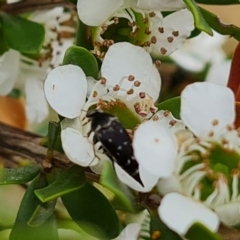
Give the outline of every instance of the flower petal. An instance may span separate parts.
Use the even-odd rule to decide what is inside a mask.
[[[161,55],[169,55],[181,46],[188,36],[190,36],[191,32],[194,28],[194,22],[193,17],[191,13],[188,9],[184,9],[173,13],[167,16],[163,19],[163,26],[158,26],[159,24],[158,22],[156,27],[153,26],[154,30],[150,37],[151,37],[155,36],[157,39],[156,44],[152,45],[154,46],[151,54],[158,56]],[[161,27],[161,31],[160,32],[159,27]]]
[[[63,116],[71,119],[76,117],[80,115],[81,109],[85,102],[87,93],[87,84],[86,77],[84,73],[80,67],[73,65],[65,65],[63,66],[57,67],[50,72],[47,77],[44,87],[45,94],[48,101],[52,108],[59,114]]]
[[[149,172],[141,166],[139,167],[139,171],[140,177],[144,185],[144,187],[134,179],[127,173],[116,163],[114,163],[115,170],[118,177],[123,183],[127,185],[131,188],[138,191],[143,192],[149,192],[156,184],[158,180],[158,176],[156,176]]]
[[[26,105],[26,113],[29,123],[39,123],[41,122],[48,116],[49,112],[48,108],[48,104],[45,97],[43,89],[43,82],[36,79],[29,78],[25,78],[25,85]]]
[[[125,227],[117,238],[114,239],[117,240],[127,240],[125,239],[132,240],[137,240],[138,238],[139,233],[141,229],[141,225],[138,223],[131,223],[129,224]]]
[[[176,156],[177,156],[177,141],[176,139],[169,129],[162,125],[157,122],[152,121],[148,121],[141,124],[135,132],[133,142],[133,146],[136,158],[138,161],[140,166],[144,168],[149,172],[159,177],[167,177],[172,173]]]
[[[181,118],[194,134],[199,137],[209,133],[209,131],[214,131],[215,135],[216,133],[220,134],[221,132],[227,125],[232,124],[235,118],[235,104],[234,95],[232,91],[228,88],[220,85],[208,82],[199,82],[188,85],[182,92],[181,97],[181,113],[180,111]]]
[[[159,206],[158,210],[159,215],[163,222],[171,229],[181,235],[184,235],[191,226],[193,224],[196,222],[200,222],[213,231],[217,231],[219,224],[219,220],[216,214],[205,206],[199,202],[197,202],[192,199],[177,193],[170,193],[163,197],[160,207]]]
[[[235,203],[230,203],[220,206],[219,206],[214,209],[218,215],[220,219],[220,221],[224,224],[228,226],[236,226],[240,224],[240,203],[238,202],[233,202]]]
[[[123,5],[124,1],[122,0],[102,0],[100,5],[98,0],[78,0],[77,5],[77,9],[78,15],[81,21],[87,25],[92,26],[97,26],[101,25],[110,18],[113,13],[119,9],[120,11],[120,7]]]
[[[78,118],[74,118],[76,119],[64,119],[61,123],[61,129],[62,127],[61,134],[62,146],[67,157],[73,162],[84,167],[97,164],[98,162],[97,158],[95,156],[93,145],[87,138],[82,136],[80,123]]]
[[[3,96],[7,95],[13,88],[15,83],[17,80],[19,69],[19,56],[20,56],[19,52],[10,49],[10,50],[4,53],[0,58],[0,95]]]
[[[107,84],[113,86],[119,84],[120,80],[124,77],[126,78],[124,82],[122,83],[121,88],[127,90],[133,88],[138,92],[143,91],[147,93],[152,97],[151,94],[154,94],[155,100],[158,95],[160,90],[160,75],[158,75],[156,70],[153,70],[152,60],[149,54],[142,48],[131,44],[126,42],[118,43],[111,46],[107,52],[103,61],[101,72],[102,77],[107,78]],[[130,75],[131,75],[142,84],[138,87],[134,87],[132,82],[127,80],[127,77]],[[152,90],[156,87],[155,91]],[[149,92],[145,91],[148,90]]]
[[[151,10],[158,11],[171,11],[178,10],[184,8],[186,8],[186,6],[184,2],[180,0],[160,0],[162,1],[156,0],[147,0],[149,1],[143,0],[138,0],[137,7],[139,8]]]
[[[158,191],[163,195],[165,195],[172,192],[178,192],[180,193],[182,189],[180,182],[177,177],[174,174],[169,177],[165,178],[160,178],[158,182],[157,187]]]

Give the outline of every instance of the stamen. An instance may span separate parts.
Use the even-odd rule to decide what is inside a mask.
[[[179,35],[179,31],[173,31],[172,34],[174,37],[178,37]]]
[[[232,180],[232,192],[231,201],[234,201],[237,197],[239,193],[238,186],[238,180],[239,174],[237,173],[238,174],[234,174]]]
[[[190,177],[188,176],[195,172],[201,170],[203,170],[205,166],[205,164],[203,163],[199,163],[201,164],[196,164],[196,165],[190,168],[183,173],[179,176],[179,180],[181,181],[185,178]],[[181,166],[183,167],[187,161],[190,161],[189,160],[189,159],[186,161],[185,159],[184,165]],[[176,173],[180,174],[180,171],[183,169],[178,169],[181,170]]]
[[[219,191],[218,188],[215,187],[214,191],[211,193],[211,196],[210,194],[204,202],[207,206],[211,207],[214,200],[217,196]]]

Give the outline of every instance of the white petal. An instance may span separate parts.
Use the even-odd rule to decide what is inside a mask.
[[[156,88],[154,95],[155,99],[159,93],[160,89],[160,77],[153,68],[152,60],[149,54],[142,48],[131,44],[126,42],[118,43],[111,46],[107,52],[103,61],[101,72],[102,77],[107,78],[107,85],[116,86],[123,77],[127,77],[132,74],[135,78],[135,79],[141,82],[140,86],[135,88],[137,92],[148,90],[150,93],[146,92],[151,96],[152,90],[152,83]],[[122,89],[128,90],[133,87],[133,82],[129,81],[125,79],[125,80],[121,86]],[[152,77],[155,80],[150,81]]]
[[[20,56],[19,52],[18,52],[14,50],[10,50],[6,52],[0,57],[0,95],[4,96],[8,94],[13,88],[17,80],[19,69],[19,56]]]
[[[117,238],[114,239],[116,240],[138,240],[138,236],[141,229],[141,228],[140,224],[136,223],[131,223],[129,224],[125,227]]]
[[[216,214],[202,204],[180,194],[176,193],[170,193],[163,197],[160,207],[159,206],[158,210],[159,215],[162,220],[168,227],[176,232],[181,235],[184,235],[191,226],[196,222],[200,222],[211,230],[213,231],[217,231],[219,224],[219,220]]]
[[[219,217],[221,222],[226,225],[229,226],[236,226],[240,224],[240,203],[238,202],[234,202],[236,203],[230,203],[220,206],[216,207],[215,210]]]
[[[226,127],[226,125],[232,124],[235,118],[235,104],[234,95],[232,91],[228,88],[220,85],[208,82],[199,82],[188,85],[182,92],[181,97],[181,113],[180,111],[181,118],[184,122],[196,136],[202,136],[206,134],[211,130],[215,132],[215,134],[220,134],[222,130]],[[213,126],[213,121],[218,120],[218,125]]]
[[[89,138],[83,137],[83,136],[81,132],[81,127],[78,118],[74,118],[76,119],[64,119],[61,123],[62,131],[61,129],[61,134],[62,146],[67,157],[73,162],[79,165],[86,167],[88,166],[97,164],[97,160],[93,149],[93,144],[87,139]]]
[[[89,97],[94,87],[97,82],[97,80],[96,80],[92,77],[88,76],[87,79],[87,97]]]
[[[222,60],[224,61],[217,62],[212,65],[211,66],[207,74],[205,82],[206,81],[207,81],[218,84],[225,86],[227,85],[228,81],[229,74],[231,66],[231,60]]]
[[[154,55],[159,56],[160,54],[167,55],[171,54],[173,52],[181,46],[184,42],[188,36],[190,36],[191,32],[194,28],[194,22],[193,17],[190,11],[186,9],[185,9],[173,13],[167,16],[163,19],[163,26],[159,26],[162,27],[164,32],[163,33],[159,32],[158,27],[154,27],[155,31],[151,35],[156,36],[157,40],[156,44],[152,45],[154,46],[152,53]],[[174,32],[178,32],[177,36],[175,35],[174,37]]]
[[[172,173],[177,152],[177,141],[172,133],[166,127],[162,125],[157,122],[151,121],[147,121],[140,125],[135,132],[133,142],[133,146],[136,158],[138,161],[140,166],[144,168],[149,172],[159,177],[167,177]]]
[[[183,1],[179,0],[160,0],[162,1],[156,0],[138,0],[137,7],[139,8],[151,10],[158,11],[172,11],[181,9],[186,7],[186,6]]]
[[[41,122],[48,116],[49,112],[48,108],[48,104],[45,97],[43,89],[43,82],[39,80],[30,78],[26,78],[25,81],[25,85],[26,105],[26,113],[29,123],[39,123]]]
[[[63,116],[71,119],[76,117],[80,115],[81,109],[85,102],[87,93],[87,84],[86,77],[84,73],[80,67],[73,65],[63,65],[65,66],[60,66],[54,69],[49,73],[45,82],[44,89],[46,97],[49,103],[54,110],[59,114]]]
[[[156,184],[158,180],[158,176],[156,176],[151,173],[150,173],[140,166],[139,169],[139,171],[140,177],[144,185],[144,187],[139,183],[135,180],[127,173],[116,163],[114,163],[115,170],[118,177],[123,183],[127,185],[131,188],[141,192],[149,192]]]
[[[77,7],[78,15],[81,21],[87,25],[92,26],[97,26],[101,25],[111,17],[115,11],[120,10],[120,8],[123,4],[124,0],[102,0],[100,4],[98,0],[78,0],[77,5]]]
[[[157,186],[158,191],[163,195],[165,195],[172,192],[178,192],[180,193],[182,189],[181,184],[177,177],[174,175],[169,176],[171,177],[163,178],[159,179]]]

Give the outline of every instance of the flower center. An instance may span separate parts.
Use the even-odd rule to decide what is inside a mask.
[[[240,170],[240,155],[237,149],[229,148],[222,144],[215,142],[211,142],[199,141],[195,139],[193,142],[186,146],[185,143],[184,150],[185,154],[180,157],[177,164],[177,173],[182,187],[183,193],[196,199],[202,201],[207,205],[212,208],[235,200],[239,196],[240,186],[238,183]]]

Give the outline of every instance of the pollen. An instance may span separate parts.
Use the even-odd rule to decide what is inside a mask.
[[[93,96],[94,98],[97,97],[98,93],[97,91],[93,91]]]
[[[145,92],[140,92],[139,95],[140,98],[145,98],[146,96]]]
[[[146,28],[145,29],[144,33],[148,35],[152,34],[151,33],[151,32],[148,27]]]
[[[113,88],[113,91],[119,91],[120,90],[120,86],[119,85],[115,85]]]
[[[127,93],[129,95],[130,95],[134,93],[134,90],[132,88],[128,90]]]
[[[103,77],[104,78],[101,78],[100,82],[101,80],[101,84],[105,85],[107,81],[107,79]]]
[[[143,18],[142,21],[145,25],[146,24],[149,22],[148,18]]]
[[[153,12],[150,12],[149,15],[151,17],[155,17],[157,15]]]

